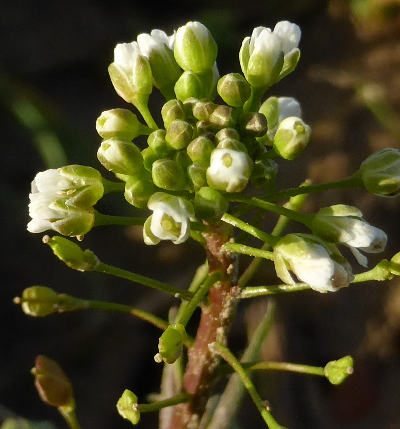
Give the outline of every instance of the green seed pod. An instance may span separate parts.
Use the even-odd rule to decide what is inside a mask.
[[[237,140],[230,138],[226,138],[218,142],[217,149],[230,149],[246,153],[248,152],[246,147],[244,144]]]
[[[47,287],[41,286],[34,286],[24,289],[21,298],[16,299],[16,302],[21,304],[22,311],[26,314],[30,316],[37,317],[43,317],[57,312],[58,294],[52,289]]]
[[[193,164],[188,167],[187,172],[188,170],[188,175],[192,183],[195,190],[207,186],[206,172],[206,168],[198,164]]]
[[[219,129],[226,128],[234,128],[237,122],[238,113],[232,108],[228,106],[222,105],[218,105],[208,119],[213,124]]]
[[[180,77],[175,84],[174,89],[177,98],[183,102],[188,99],[193,97],[199,99],[204,96],[204,89],[202,80],[194,72],[190,71],[185,71]]]
[[[156,154],[160,157],[165,157],[171,150],[168,146],[165,139],[166,134],[166,130],[158,129],[160,130],[153,131],[148,137],[147,142],[150,149]]]
[[[186,338],[186,332],[184,326],[181,324],[174,324],[169,326],[160,337],[158,346],[159,354],[155,356],[155,360],[159,362],[163,361],[169,364],[174,363],[179,357],[182,353],[183,348],[183,344]]]
[[[183,104],[180,100],[173,99],[166,102],[161,109],[161,113],[165,128],[168,129],[169,125],[175,120],[185,120],[185,112]]]
[[[144,167],[147,171],[151,172],[153,163],[159,159],[160,159],[160,156],[151,148],[150,147],[143,149],[141,152],[143,159],[143,163]],[[134,177],[138,177],[137,173]]]
[[[124,196],[127,202],[135,207],[143,209],[147,207],[147,203],[152,194],[156,193],[156,189],[151,179],[147,178],[142,179],[134,177],[132,177],[125,183],[125,189]]]
[[[235,128],[222,128],[222,129],[218,131],[215,135],[215,136],[217,143],[227,138],[238,140],[240,140],[240,136],[238,132]]]
[[[193,107],[193,115],[197,120],[202,121],[207,121],[209,118],[212,112],[215,110],[216,106],[213,102],[209,101],[198,101]]]
[[[179,150],[185,148],[189,144],[192,139],[193,135],[193,127],[188,122],[181,120],[174,120],[170,125],[167,131],[165,139],[170,148],[175,150]]]
[[[263,136],[267,131],[268,127],[266,118],[263,114],[254,112],[243,113],[240,119],[240,128],[243,134],[250,136],[259,137]]]
[[[136,137],[143,134],[148,134],[148,128],[141,124],[135,114],[129,110],[125,109],[121,109],[112,109],[101,113],[96,122],[96,129],[99,135],[104,139],[117,138],[123,140],[131,141]]]
[[[187,189],[187,182],[184,171],[180,165],[174,160],[168,159],[161,159],[154,162],[152,168],[152,177],[154,184],[160,188],[167,190],[174,191],[179,191]]]
[[[209,187],[202,187],[197,191],[195,196],[194,203],[195,212],[197,217],[208,221],[212,221],[219,220],[224,213],[228,211],[229,203],[227,199],[217,190]]]
[[[192,161],[193,163],[202,165],[206,167],[209,165],[209,162],[212,151],[215,149],[215,144],[209,139],[204,135],[196,138],[188,145],[187,149],[187,153]]]
[[[218,82],[217,89],[218,93],[227,105],[234,107],[242,107],[247,100],[250,96],[251,92],[251,88],[247,81],[241,74],[235,73],[230,73],[220,78]]]
[[[350,356],[346,356],[337,360],[331,361],[325,366],[324,371],[325,376],[329,381],[332,385],[338,385],[344,382],[347,377],[353,373],[353,358]]]

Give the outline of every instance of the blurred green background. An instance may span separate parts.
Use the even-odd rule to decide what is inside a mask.
[[[0,421],[11,416],[52,421],[58,428],[66,427],[57,412],[39,401],[30,372],[35,356],[42,353],[58,361],[73,380],[81,423],[84,428],[122,428],[130,425],[119,417],[114,406],[123,389],[130,388],[144,401],[147,394],[158,390],[161,367],[153,362],[159,331],[127,316],[92,312],[55,315],[42,319],[27,318],[11,300],[29,285],[41,284],[79,297],[124,302],[165,317],[173,301],[160,293],[94,273],[74,273],[53,257],[37,236],[26,232],[28,195],[31,181],[38,171],[71,163],[89,164],[105,173],[95,158],[100,140],[95,131],[95,120],[102,110],[127,106],[113,91],[107,72],[115,43],[135,40],[138,34],[158,27],[168,32],[190,20],[200,20],[210,28],[219,46],[218,65],[221,74],[240,71],[238,52],[242,40],[256,26],[274,26],[278,20],[289,19],[302,27],[302,58],[296,71],[272,89],[271,94],[293,96],[302,103],[305,121],[313,127],[313,141],[300,162],[281,163],[280,186],[296,185],[308,176],[316,182],[339,179],[354,171],[365,157],[384,147],[400,147],[400,2],[395,0],[317,0],[240,2],[206,1],[152,3],[120,0],[104,3],[88,0],[63,2],[16,0],[3,4],[0,19],[0,99],[2,142],[1,180],[3,243],[0,327]],[[394,280],[389,284],[355,286],[334,294],[307,293],[278,297],[278,316],[263,349],[263,358],[320,365],[350,353],[356,360],[354,375],[338,388],[320,379],[292,374],[257,374],[256,381],[262,396],[268,399],[279,422],[292,429],[338,429],[400,428],[400,281]],[[96,252],[106,262],[185,287],[196,267],[203,259],[202,251],[192,242],[177,246],[165,243],[152,247],[143,246],[140,228],[99,228],[87,236],[83,244]],[[310,198],[305,209],[311,211],[329,204],[344,203],[358,205],[370,222],[388,232],[389,242],[385,258],[400,250],[399,199],[378,199],[365,193],[340,190]],[[244,348],[247,336],[266,307],[263,300],[240,304],[230,341],[236,353]],[[246,398],[237,421],[242,429],[265,427],[252,403]],[[101,201],[101,212],[132,215],[133,210],[118,196]],[[275,280],[271,264],[266,263],[252,284],[267,284]],[[144,415],[140,428],[156,428],[155,415]],[[155,93],[150,102],[157,111],[162,100]],[[264,226],[273,225],[273,217]]]

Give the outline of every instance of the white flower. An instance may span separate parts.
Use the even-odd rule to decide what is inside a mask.
[[[284,55],[289,54],[292,50],[297,48],[301,37],[301,31],[299,26],[295,24],[288,21],[280,21],[275,25],[273,33],[277,35],[280,39],[282,48]]]
[[[299,280],[307,284],[313,289],[320,292],[333,292],[342,287],[346,287],[353,279],[349,265],[334,247],[329,247],[315,237],[303,234],[289,234],[280,240],[274,248],[274,260],[276,272],[279,278],[285,283],[294,285],[295,283],[288,270],[293,272]]]
[[[148,207],[154,213],[147,219],[143,229],[144,241],[148,245],[158,244],[160,240],[170,240],[175,244],[180,244],[187,240],[190,230],[190,220],[194,218],[194,211],[191,203],[183,198],[160,192],[157,192],[151,196],[148,202]]]
[[[311,136],[311,127],[305,123],[302,119],[298,117],[290,116],[281,121],[274,136],[273,146],[276,152],[283,158],[289,160],[293,160],[300,156],[307,146]]]
[[[241,192],[246,186],[252,171],[253,163],[249,156],[243,152],[231,149],[220,149],[216,148],[211,154],[210,165],[206,172],[208,185],[213,188],[229,192]]]
[[[278,107],[278,125],[285,119],[289,117],[295,117],[302,118],[302,113],[300,103],[296,99],[292,97],[277,97]]]

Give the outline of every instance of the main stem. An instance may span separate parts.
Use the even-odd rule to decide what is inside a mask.
[[[174,429],[194,429],[198,427],[201,417],[204,412],[206,403],[209,397],[215,372],[219,362],[219,357],[214,353],[210,351],[208,345],[216,341],[225,344],[227,333],[231,324],[232,315],[236,306],[239,288],[235,286],[237,281],[237,261],[235,257],[223,250],[224,244],[228,242],[231,237],[231,228],[225,224],[209,225],[209,231],[203,234],[206,242],[206,247],[209,270],[209,275],[219,271],[222,275],[222,279],[216,282],[209,291],[207,304],[202,307],[201,318],[194,343],[188,353],[188,359],[183,382],[185,391],[193,396],[188,403],[178,405],[175,409],[169,428]]]

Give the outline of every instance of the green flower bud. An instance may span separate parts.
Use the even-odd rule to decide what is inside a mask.
[[[209,101],[198,101],[198,102],[194,104],[192,112],[193,112],[193,115],[197,120],[202,121],[207,121],[209,118],[212,112],[215,110],[216,106],[213,102]]]
[[[198,73],[198,77],[199,77],[202,83],[204,90],[203,97],[208,100],[213,101],[217,96],[217,84],[220,77],[217,65],[215,62],[214,65],[209,71]]]
[[[125,43],[117,44],[114,51],[114,62],[110,64],[108,69],[111,80],[117,93],[127,102],[131,102],[139,95],[148,96],[152,91],[152,76],[150,64],[145,56],[141,55],[138,45],[135,41],[131,43]]]
[[[92,271],[96,269],[100,262],[95,254],[90,249],[82,250],[79,245],[65,238],[57,236],[50,238],[48,235],[43,238],[44,243],[49,245],[55,255],[68,266],[73,269],[81,271]]]
[[[184,110],[186,115],[186,117],[188,120],[192,120],[194,118],[193,115],[193,108],[196,103],[200,101],[197,98],[191,97],[183,101]]]
[[[38,355],[35,360],[35,366],[31,371],[35,378],[35,385],[42,400],[50,406],[59,407],[70,406],[74,407],[74,398],[72,384],[58,363],[51,359],[42,355]]]
[[[173,158],[182,169],[186,170],[187,167],[192,164],[192,162],[185,149],[178,151],[176,151]]]
[[[396,196],[400,191],[400,152],[398,149],[386,148],[370,156],[361,164],[359,172],[362,182],[366,190],[374,194],[382,196]]]
[[[206,167],[209,165],[210,157],[212,152],[215,148],[215,145],[210,139],[203,135],[196,138],[188,145],[187,149],[187,153],[193,163],[197,163]]]
[[[267,131],[267,121],[264,115],[260,113],[253,112],[249,112],[241,115],[240,122],[240,128],[243,134],[250,136],[259,137],[264,135]]]
[[[326,378],[328,379],[331,384],[335,385],[339,385],[344,382],[347,377],[353,373],[353,364],[354,364],[352,356],[346,356],[340,359],[328,362],[324,369],[324,373]]]
[[[166,131],[161,129],[152,132],[148,137],[147,141],[148,145],[152,152],[160,157],[164,157],[169,154],[171,150],[168,146],[165,139]],[[146,163],[147,165],[146,158],[150,155],[144,155],[142,150],[142,154],[144,161],[145,167],[147,170]]]
[[[200,73],[212,69],[216,59],[217,53],[217,45],[208,29],[204,25],[199,22],[189,22],[184,26],[180,27],[177,31],[174,44],[174,53],[177,63],[186,71],[190,70],[196,73]]]
[[[34,286],[24,289],[21,298],[15,298],[14,302],[21,305],[22,311],[26,314],[30,316],[37,317],[44,317],[51,314],[57,312],[58,294],[52,289],[47,287],[41,286]]]
[[[244,144],[237,140],[232,138],[226,138],[224,139],[219,141],[217,147],[217,149],[229,149],[246,153],[247,154],[248,152],[246,147]]]
[[[205,220],[212,221],[219,220],[224,213],[228,211],[229,205],[228,201],[220,192],[215,189],[208,187],[201,187],[196,193],[194,201],[194,207],[196,215],[200,218]]]
[[[124,140],[131,141],[136,137],[143,134],[148,134],[148,128],[141,124],[135,114],[129,110],[125,109],[120,109],[118,108],[105,111],[99,116],[96,122],[96,129],[99,135],[104,139],[116,138]]]
[[[170,148],[175,150],[179,150],[185,148],[189,144],[192,139],[193,135],[193,127],[188,122],[181,120],[174,120],[170,125],[168,129],[165,137],[166,141]]]
[[[218,131],[215,135],[215,136],[217,143],[227,138],[231,139],[240,140],[240,136],[238,132],[235,128],[222,128],[222,129]]]
[[[311,135],[311,128],[299,118],[295,117],[288,117],[281,122],[274,137],[273,146],[275,151],[283,158],[289,160],[293,160],[300,156],[308,145]]]
[[[152,167],[154,162],[160,159],[160,155],[154,150],[150,147],[149,147],[142,150],[141,153],[143,160],[143,165],[145,169],[146,170],[150,172],[152,171]],[[136,178],[139,175],[135,175]]]
[[[128,420],[134,425],[138,424],[140,420],[140,412],[138,406],[138,399],[136,395],[132,391],[125,389],[123,393],[119,399],[116,405],[118,412],[123,418]]]
[[[199,136],[211,133],[215,130],[215,125],[213,124],[209,121],[198,121],[196,124],[195,136]]]
[[[175,160],[167,159],[161,159],[154,162],[152,166],[152,178],[155,185],[160,188],[171,191],[179,191],[187,189],[187,182],[185,174],[183,169]]]
[[[238,113],[232,108],[228,106],[223,105],[219,105],[214,109],[213,113],[209,116],[209,121],[213,124],[219,129],[232,127],[233,128],[235,127],[238,117]]]
[[[238,73],[231,73],[222,77],[218,82],[217,89],[218,93],[227,105],[234,107],[242,107],[247,100],[250,96],[251,92],[251,87],[242,75]]]
[[[114,173],[130,175],[135,175],[143,169],[143,158],[139,150],[135,144],[125,141],[117,139],[109,139],[102,142],[97,153],[97,158],[106,169]]]
[[[275,186],[276,180],[278,172],[278,166],[276,162],[272,160],[266,159],[268,160],[258,160],[255,162],[253,171],[250,179],[254,187],[259,188],[265,188],[271,191]]]
[[[156,189],[151,179],[143,178],[144,179],[133,177],[126,182],[124,196],[127,202],[135,207],[140,208],[146,208],[148,201],[152,194],[156,192]]]
[[[186,334],[185,327],[181,324],[174,324],[168,326],[159,339],[158,349],[159,353],[155,357],[156,362],[161,362],[163,361],[169,364],[173,363],[179,358],[182,353],[183,348],[183,344],[186,338]]]
[[[191,98],[201,98],[205,95],[205,91],[202,80],[197,74],[191,71],[185,71],[180,77],[176,83],[174,89],[177,99],[184,101]]]
[[[207,186],[206,172],[206,168],[198,164],[193,164],[188,167],[188,175],[193,185],[194,189],[198,189]]]
[[[183,104],[180,100],[173,99],[166,102],[161,109],[161,113],[165,128],[167,129],[172,122],[176,120],[184,120],[186,115]]]

